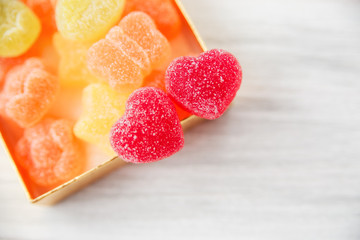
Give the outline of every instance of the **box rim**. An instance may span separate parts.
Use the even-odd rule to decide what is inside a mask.
[[[98,170],[107,166],[113,163],[117,160],[119,160],[126,164],[122,159],[116,156],[98,165],[68,181],[42,194],[35,198],[32,198],[30,193],[22,176],[19,169],[12,156],[3,136],[2,132],[0,130],[0,143],[3,147],[6,157],[11,160],[13,167],[18,175],[20,179],[21,184],[26,194],[28,201],[33,204],[37,203],[55,193],[61,190],[78,181],[82,178],[84,178],[94,173]],[[184,18],[200,47],[204,51],[208,50],[197,29],[191,19],[184,6],[180,0],[174,0],[176,6],[181,13],[182,17]],[[194,115],[192,115],[187,118],[181,121],[184,131],[186,127],[187,128],[192,126],[193,124],[204,120]]]

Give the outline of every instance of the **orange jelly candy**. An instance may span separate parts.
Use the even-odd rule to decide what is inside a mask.
[[[88,52],[88,58],[87,65],[91,72],[95,75],[103,79],[106,79],[111,87],[120,92],[125,94],[130,93],[137,88],[141,86],[142,81],[143,77],[141,69],[139,65],[138,65],[122,51],[111,41],[107,39],[103,39],[98,42],[91,47]]]
[[[14,67],[6,74],[4,88],[0,100],[0,107],[1,113],[13,120],[22,127],[29,127],[37,123],[46,113],[54,101],[59,85],[58,80],[46,70],[42,62],[36,58],[30,58],[20,65]]]
[[[170,56],[171,50],[170,45],[168,41],[159,31],[156,26],[152,18],[148,15],[144,13],[140,12],[132,12],[120,21],[119,25],[123,33],[127,35],[139,45],[140,45],[147,54],[150,60],[151,67],[154,69],[160,67],[166,63]]]
[[[27,172],[31,180],[38,185],[48,187],[53,187],[69,180],[70,180],[80,174],[84,167],[85,162],[82,160],[80,147],[73,135],[72,130],[73,125],[70,121],[63,119],[56,120],[48,118],[40,122],[31,128],[25,129],[23,137],[18,142],[16,146],[17,161]]]
[[[127,16],[116,26],[110,30],[105,39],[100,40],[90,47],[88,54],[88,60],[87,65],[90,70],[97,76],[108,81],[110,86],[119,92],[124,93],[130,93],[142,85],[144,77],[150,73],[152,69],[163,65],[169,57],[171,52],[170,45],[166,38],[157,30],[155,25],[151,18],[144,13],[138,12],[133,12]]]
[[[125,7],[125,15],[133,11],[139,11],[144,12],[150,16],[155,22],[158,28],[166,37],[170,39],[176,36],[180,32],[181,26],[181,21],[178,13],[173,4],[171,0],[127,0]]]

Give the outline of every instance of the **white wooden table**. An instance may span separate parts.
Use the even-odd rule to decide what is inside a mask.
[[[241,61],[244,71],[244,82],[232,109],[219,120],[199,125],[186,133],[186,145],[183,151],[167,160],[148,165],[128,165],[72,196],[60,204],[49,208],[29,205],[10,162],[4,159],[4,153],[0,150],[0,239],[203,239],[290,240],[347,240],[360,238],[360,8],[360,2],[355,0],[248,0],[183,0],[188,10],[209,48],[224,48],[234,53]]]

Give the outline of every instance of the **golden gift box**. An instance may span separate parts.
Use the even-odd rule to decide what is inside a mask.
[[[16,142],[20,137],[20,133],[16,132],[14,124],[0,117],[0,143],[3,147],[8,157],[13,163],[30,202],[35,204],[48,205],[54,204],[67,196],[122,165],[126,163],[117,157],[107,160],[106,156],[98,152],[95,148],[89,145],[87,150],[89,154],[86,155],[92,157],[88,159],[87,166],[83,173],[69,181],[52,189],[43,188],[35,185],[29,179],[27,175],[21,167],[16,164],[14,149]],[[170,41],[173,51],[173,58],[186,55],[197,55],[207,49],[204,44],[181,3],[179,0],[174,0],[174,4],[181,18],[182,24],[181,33],[177,37]],[[61,102],[54,106],[52,111],[62,111],[68,104],[77,105],[72,102],[79,102],[81,94],[79,92],[72,95],[66,92],[59,98],[67,101]],[[184,129],[185,129],[201,120],[199,117],[191,116],[181,122]]]

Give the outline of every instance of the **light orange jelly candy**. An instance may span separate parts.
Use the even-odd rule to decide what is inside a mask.
[[[151,18],[144,13],[138,12],[134,12],[125,17],[118,26],[113,27],[109,32],[105,39],[100,40],[90,47],[88,54],[88,58],[87,67],[97,76],[108,81],[109,85],[119,92],[125,94],[130,93],[141,86],[144,78],[150,73],[153,68],[163,65],[169,57],[171,52],[170,45],[166,38],[157,30],[155,25]]]
[[[166,37],[170,39],[176,36],[180,32],[181,26],[181,21],[178,13],[173,4],[171,0],[127,0],[125,7],[125,15],[133,11],[139,11],[144,12],[150,16],[155,22],[158,28]]]
[[[142,47],[145,52],[147,53],[150,60],[151,65],[152,69],[160,67],[166,63],[170,56],[171,50],[170,45],[168,41],[161,33],[156,27],[155,23],[150,16],[144,13],[140,12],[132,12],[120,21],[119,25],[123,32],[123,33],[127,35]]]
[[[36,58],[30,58],[21,65],[16,66],[10,70],[6,76],[4,87],[0,100],[0,112],[10,118],[22,127],[29,127],[37,123],[46,113],[55,99],[56,93],[58,89],[58,80],[46,70],[42,62]]]
[[[143,76],[141,72],[141,68],[133,61],[121,50],[117,46],[107,39],[103,39],[98,42],[91,47],[88,52],[88,60],[87,65],[90,70],[94,75],[98,76],[103,79],[107,80],[110,86],[119,92],[126,94],[132,91],[141,86],[142,82]]]
[[[123,30],[118,26],[114,26],[109,32],[106,37],[109,40],[113,42],[113,44],[120,48],[124,53],[126,55],[136,64],[139,66],[141,71],[144,76],[149,74],[151,71],[151,63],[149,57],[149,56],[143,48],[135,41],[131,39],[128,35],[124,34]]]
[[[55,120],[50,118],[42,121],[30,128],[25,129],[23,137],[18,142],[16,147],[17,161],[28,173],[31,180],[40,186],[53,187],[69,180],[79,175],[84,167],[85,162],[82,160],[80,148],[72,132],[72,128],[73,124],[69,121],[64,119]]]

